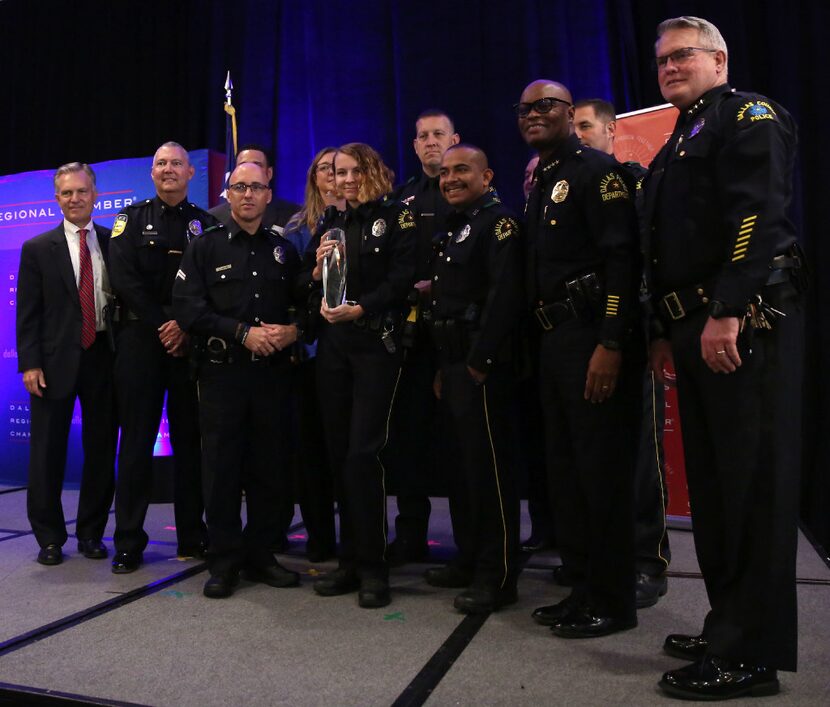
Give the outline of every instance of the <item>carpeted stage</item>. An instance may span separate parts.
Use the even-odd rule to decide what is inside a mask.
[[[208,600],[200,593],[207,574],[204,562],[177,560],[171,505],[151,505],[146,527],[152,539],[140,571],[129,575],[112,575],[109,561],[86,560],[75,551],[74,525],[77,491],[63,492],[69,535],[63,565],[45,568],[34,561],[38,549],[25,515],[25,490],[0,486],[0,705],[59,704],[191,706],[224,705],[638,705],[669,704],[655,685],[661,673],[683,663],[661,653],[662,639],[670,632],[698,633],[706,605],[704,587],[696,566],[691,533],[671,530],[674,561],[670,569],[669,594],[655,607],[640,611],[637,630],[589,641],[562,641],[529,619],[533,607],[561,600],[568,591],[552,583],[550,568],[559,562],[553,552],[530,556],[519,582],[520,603],[489,617],[463,617],[452,608],[453,591],[430,588],[420,577],[426,565],[412,565],[392,571],[393,604],[380,610],[359,610],[354,596],[318,598],[310,587],[314,574],[334,564],[310,565],[303,556],[304,530],[294,525],[289,553],[280,560],[303,575],[302,587],[280,590],[244,581],[230,600]],[[782,705],[830,705],[830,569],[802,534],[799,547],[800,673],[782,673],[782,694],[752,703]],[[438,562],[453,552],[445,499],[435,499],[431,530],[433,558]],[[105,541],[111,552],[111,521]]]

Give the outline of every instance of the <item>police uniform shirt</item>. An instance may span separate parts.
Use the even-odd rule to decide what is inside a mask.
[[[347,205],[346,211],[340,212],[330,227],[343,229],[346,235],[347,279],[346,298],[361,305],[366,315],[379,315],[392,310],[402,309],[407,295],[415,282],[416,223],[412,211],[388,196],[378,200],[362,204],[356,208]],[[315,255],[322,234],[318,230],[304,254],[304,269],[300,287],[308,292],[323,286],[310,278],[315,264]]]
[[[128,310],[139,318],[157,328],[172,317],[164,310],[172,304],[172,287],[182,256],[190,242],[208,228],[218,223],[216,219],[201,208],[185,200],[174,206],[169,206],[157,196],[126,208],[115,217],[109,249],[110,280],[114,289]]]
[[[649,252],[654,294],[659,296],[678,289],[713,280],[709,297],[736,309],[742,307],[766,283],[772,258],[785,251],[795,240],[794,229],[786,215],[791,196],[792,173],[796,142],[796,128],[791,117],[780,105],[761,95],[734,91],[727,85],[720,85],[703,94],[691,107],[681,112],[671,138],[655,158],[643,183],[645,212],[645,239]]]
[[[412,177],[398,191],[396,195],[399,200],[410,208],[415,216],[418,235],[416,249],[416,281],[429,279],[432,250],[432,240],[435,234],[446,231],[446,219],[454,211],[441,194],[438,176],[432,178],[423,171],[419,178]]]
[[[534,307],[561,300],[566,296],[564,282],[594,271],[605,285],[601,339],[619,341],[629,322],[640,276],[636,221],[633,199],[615,159],[607,154],[581,145],[575,135],[571,135],[555,153],[537,167],[537,179],[526,208],[528,238],[527,281]]]
[[[256,326],[263,322],[271,324],[288,324],[292,290],[300,265],[299,257],[293,245],[283,237],[262,226],[252,235],[235,224],[230,231],[221,226],[208,230],[193,242],[183,258],[174,289],[174,302],[177,319],[184,329],[199,334],[218,336],[230,341],[235,340],[240,325]]]
[[[431,291],[433,319],[464,319],[471,304],[479,311],[477,329],[467,361],[472,368],[487,373],[497,359],[497,354],[515,325],[523,306],[523,296],[520,239],[521,235],[518,223],[511,211],[488,193],[484,195],[463,211],[451,214],[447,219],[448,233],[443,237],[439,235],[434,259]]]

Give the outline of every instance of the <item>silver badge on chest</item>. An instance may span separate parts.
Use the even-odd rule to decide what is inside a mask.
[[[454,238],[455,243],[460,243],[464,241],[469,237],[471,230],[470,224],[466,224],[461,230]]]
[[[280,264],[285,264],[285,252],[283,246],[275,246],[273,252],[274,257],[276,262]]]
[[[372,235],[375,237],[381,237],[386,233],[387,227],[386,221],[383,219],[377,219],[372,226]]]

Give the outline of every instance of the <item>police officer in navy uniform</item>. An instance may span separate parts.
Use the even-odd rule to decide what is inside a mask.
[[[663,384],[656,380],[654,373],[649,368],[644,375],[642,420],[635,476],[635,509],[636,588],[637,608],[645,608],[653,605],[667,592],[668,582],[665,574],[671,558],[666,518],[667,493],[665,479],[663,440],[665,397]],[[582,99],[574,104],[574,119],[575,133],[583,144],[613,156],[616,133],[616,112],[613,104],[602,99]],[[637,184],[647,171],[636,161],[617,162],[631,194],[637,194]],[[641,299],[646,297],[644,290]]]
[[[569,90],[556,82],[541,80],[528,84],[515,108],[520,131],[528,144],[540,154],[537,179],[526,208],[528,238],[526,281],[531,308],[540,332],[539,368],[549,474],[555,505],[556,534],[564,564],[574,573],[572,594],[559,604],[537,608],[533,618],[563,638],[597,637],[636,626],[633,532],[633,477],[641,399],[644,354],[642,340],[634,332],[638,318],[637,295],[640,268],[633,197],[611,156],[581,146],[573,131],[573,110]]]
[[[162,144],[154,156],[151,175],[157,191],[156,197],[128,207],[115,217],[110,245],[110,281],[121,303],[114,381],[121,430],[115,503],[116,527],[114,537],[115,553],[112,563],[113,573],[130,573],[139,567],[148,538],[143,526],[151,494],[153,453],[166,390],[169,428],[175,471],[175,520],[179,556],[202,556],[206,539],[203,512],[198,414],[195,383],[191,381],[187,356],[188,338],[172,314],[172,286],[183,253],[190,242],[218,220],[187,200],[187,186],[194,173],[187,151],[176,142]]]
[[[430,326],[439,366],[434,390],[448,405],[450,425],[447,435],[454,437],[461,456],[453,478],[454,530],[460,553],[452,565],[427,571],[426,580],[434,582],[442,574],[454,576],[469,586],[455,598],[454,606],[464,613],[485,613],[515,602],[519,537],[519,499],[511,468],[509,446],[512,335],[523,308],[523,291],[519,226],[511,211],[488,191],[493,175],[483,151],[471,145],[459,144],[449,148],[443,156],[440,175],[441,191],[455,212],[447,218],[448,233],[438,235],[433,266],[430,315]]]
[[[431,507],[429,496],[430,487],[435,484],[436,446],[438,435],[436,429],[437,405],[431,388],[434,374],[428,334],[417,315],[406,325],[411,329],[404,344],[406,350],[401,379],[391,422],[389,452],[390,470],[397,487],[398,515],[395,520],[396,538],[390,545],[390,562],[393,566],[426,559],[428,554],[427,535]],[[413,176],[396,191],[396,196],[411,209],[415,216],[417,232],[416,251],[416,286],[410,294],[410,305],[416,307],[415,312],[423,312],[428,303],[432,241],[435,234],[446,230],[445,222],[452,209],[443,197],[439,187],[439,173],[442,157],[447,148],[460,142],[452,120],[443,110],[427,109],[417,117],[413,145],[422,168],[418,176]]]
[[[654,160],[643,183],[643,233],[652,297],[658,317],[651,342],[651,364],[658,376],[673,361],[676,377],[696,550],[711,607],[699,636],[672,634],[665,641],[666,652],[695,662],[665,674],[659,685],[670,695],[695,700],[774,694],[780,689],[776,670],[796,670],[797,649],[796,583],[795,578],[801,423],[803,261],[787,211],[792,195],[792,173],[796,150],[796,126],[786,110],[765,96],[732,90],[727,83],[728,51],[720,31],[708,21],[688,16],[667,20],[658,27],[655,51],[661,95],[680,110],[674,132]]]
[[[269,549],[280,517],[275,513],[279,500],[279,472],[273,467],[291,463],[286,443],[289,432],[290,406],[290,349],[300,333],[297,325],[290,323],[290,311],[300,259],[290,242],[262,225],[262,216],[271,195],[264,168],[250,162],[237,165],[228,182],[233,222],[230,228],[210,228],[191,245],[182,261],[174,288],[174,312],[183,329],[198,339],[198,383],[200,420],[202,432],[206,516],[209,536],[208,562],[211,575],[204,587],[205,597],[216,598],[230,597],[242,567],[249,579],[282,588],[298,584],[299,575],[280,566]],[[248,519],[243,532],[240,519],[240,503],[244,487]]]
[[[347,209],[339,215],[334,225],[345,231],[346,273],[346,302],[332,307],[322,303],[317,359],[317,375],[324,434],[333,472],[339,484],[340,540],[338,551],[339,567],[316,581],[313,590],[324,597],[358,591],[358,604],[366,609],[389,604],[386,508],[386,472],[382,457],[401,367],[400,328],[406,311],[406,297],[415,279],[415,221],[411,211],[393,199],[382,197],[391,190],[392,173],[374,149],[362,143],[350,143],[339,148],[334,158],[336,190],[346,199]],[[306,251],[299,288],[308,297],[321,287],[323,261],[335,244],[317,232]]]

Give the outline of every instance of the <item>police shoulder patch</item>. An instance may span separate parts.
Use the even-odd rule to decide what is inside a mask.
[[[763,121],[771,120],[777,123],[778,119],[776,112],[769,102],[762,100],[751,100],[744,103],[739,107],[736,118],[736,123],[739,127],[743,127]]]
[[[403,208],[398,217],[398,225],[401,230],[407,230],[416,226],[413,212],[407,208]]]
[[[502,241],[518,234],[518,225],[514,218],[508,217],[503,217],[495,225],[494,232],[498,241]]]
[[[610,172],[603,177],[600,183],[600,194],[602,201],[606,202],[618,199],[630,199],[630,195],[627,187],[623,179],[615,172]]]
[[[124,231],[127,224],[128,216],[122,213],[117,215],[114,221],[112,230],[111,234],[111,238],[115,238],[121,235]]]

